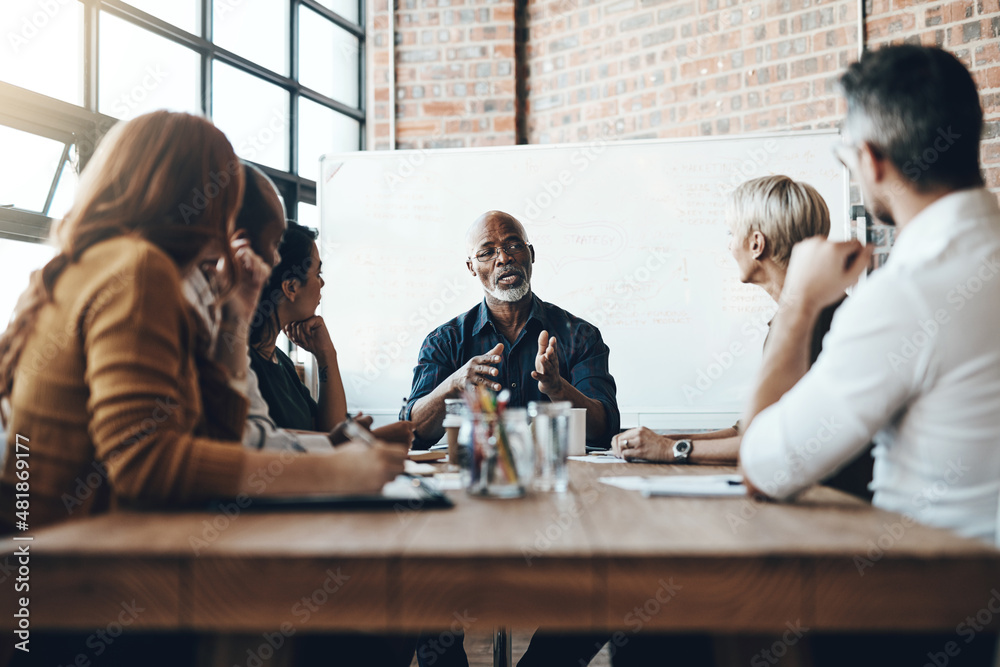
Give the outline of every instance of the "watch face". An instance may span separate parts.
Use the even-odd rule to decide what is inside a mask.
[[[676,443],[675,447],[678,453],[685,454],[689,453],[692,448],[692,443],[687,440],[683,440]]]

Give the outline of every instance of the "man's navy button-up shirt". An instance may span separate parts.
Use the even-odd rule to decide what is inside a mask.
[[[415,402],[432,391],[474,356],[485,354],[499,343],[505,345],[495,380],[511,393],[510,406],[525,407],[530,401],[549,401],[548,397],[539,391],[537,381],[531,378],[538,349],[538,336],[544,329],[557,338],[560,375],[585,395],[602,403],[606,414],[606,432],[596,437],[588,437],[588,445],[608,447],[612,436],[620,431],[620,415],[616,398],[616,385],[608,367],[609,351],[597,327],[552,304],[547,303],[532,295],[532,308],[527,322],[515,341],[509,342],[494,325],[485,301],[434,330],[425,339],[421,347],[409,397],[400,415],[400,419],[409,419]],[[414,447],[425,448],[435,443],[418,439]]]

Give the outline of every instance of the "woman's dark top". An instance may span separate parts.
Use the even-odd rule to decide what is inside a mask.
[[[276,364],[252,348],[250,356],[251,366],[256,375],[261,394],[268,405],[270,416],[279,427],[287,429],[316,430],[318,407],[304,384],[300,381],[293,362],[286,354],[276,348],[275,352]]]
[[[868,487],[873,475],[873,459],[871,454],[874,444],[870,444],[850,462],[833,475],[824,480],[824,484],[866,500],[871,501],[873,494]],[[842,299],[823,309],[818,318],[814,329],[810,347],[810,365],[816,362],[822,350],[823,340],[830,328],[836,311],[845,299]],[[765,338],[765,347],[768,340]]]

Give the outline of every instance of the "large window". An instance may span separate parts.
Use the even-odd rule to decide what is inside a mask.
[[[77,174],[102,134],[117,121],[162,108],[207,114],[227,134],[240,157],[261,165],[281,189],[291,218],[314,218],[319,157],[325,152],[363,149],[363,104],[364,20],[362,0],[3,0],[0,26],[0,144],[0,238],[19,242],[44,240],[51,221],[65,213],[74,195]]]

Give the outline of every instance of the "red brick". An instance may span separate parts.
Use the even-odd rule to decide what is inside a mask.
[[[787,112],[783,109],[772,109],[770,110],[749,115],[744,117],[743,122],[746,131],[768,130],[787,127]]]
[[[982,159],[983,164],[1000,164],[1000,142],[996,141],[983,142],[981,149]]]
[[[945,40],[945,30],[929,30],[921,33],[921,44],[925,46],[936,46],[940,47],[944,46]]]
[[[493,22],[500,23],[509,22],[512,24],[514,20],[514,6],[512,2],[505,5],[497,6],[493,8]]]
[[[837,29],[827,30],[814,34],[812,38],[812,51],[817,52],[833,48],[840,48],[850,44],[856,44],[856,29],[850,28],[835,28]]]
[[[468,40],[473,43],[496,40],[511,39],[513,36],[513,25],[507,26],[489,26],[472,28],[469,32]]]
[[[884,14],[890,11],[891,7],[891,3],[890,0],[870,0],[869,4],[870,8],[868,11],[868,16],[876,16]]]
[[[516,83],[513,77],[505,79],[493,80],[492,83],[492,94],[496,95],[513,97],[515,93],[515,87]]]
[[[445,123],[445,133],[448,135],[475,133],[480,131],[480,125],[479,121],[475,121],[468,119],[462,119],[460,120],[450,120]]]
[[[912,30],[917,24],[914,13],[901,13],[866,21],[866,30],[869,39],[887,38],[896,35]]]
[[[979,67],[992,64],[1000,64],[1000,45],[996,42],[986,42],[974,48],[974,62],[976,67]]]
[[[972,17],[975,11],[975,6],[974,2],[963,0],[959,0],[949,3],[944,8],[944,18],[947,23],[953,23],[966,20]]]
[[[515,117],[511,115],[512,116],[500,116],[494,119],[493,124],[493,128],[495,132],[515,132]]]
[[[791,106],[791,121],[793,125],[798,125],[815,121],[821,118],[828,118],[834,116],[836,109],[835,98],[831,98],[824,100],[813,100],[806,103]]]
[[[396,128],[397,136],[416,137],[429,136],[439,129],[440,123],[433,121],[403,121],[401,120],[396,122]]]
[[[454,102],[432,101],[430,102],[425,102],[422,106],[423,113],[428,116],[443,116],[458,115],[464,112],[466,108],[464,102]]]
[[[984,114],[987,118],[1000,117],[1000,92],[994,92],[990,93],[980,93],[981,102]]]
[[[974,76],[977,80],[977,84],[980,90],[993,89],[1000,88],[1000,67],[990,67],[992,68],[978,70],[973,72]]]
[[[983,176],[987,187],[995,191],[1000,189],[1000,167],[989,167],[984,169],[983,170]]]

